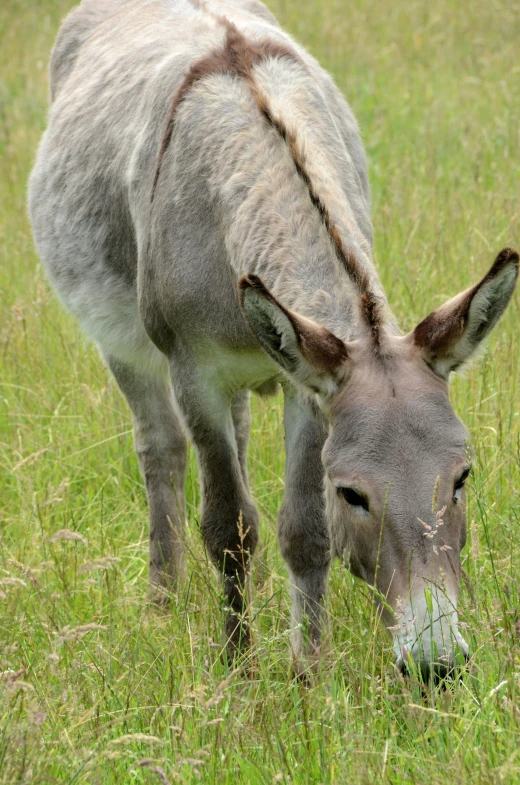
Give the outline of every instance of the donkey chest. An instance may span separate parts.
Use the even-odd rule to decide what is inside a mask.
[[[275,363],[260,349],[232,349],[213,346],[209,346],[197,351],[197,357],[200,380],[208,389],[212,390],[217,394],[222,394],[227,397],[234,394],[240,390],[250,390],[264,394],[270,394],[276,391],[277,384],[283,381],[284,377]]]

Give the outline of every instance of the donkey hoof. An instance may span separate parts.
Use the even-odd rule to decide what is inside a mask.
[[[236,658],[248,653],[252,647],[253,643],[253,639],[252,630],[248,621],[238,617],[234,614],[230,614],[227,618],[225,624],[226,646],[226,651],[228,662],[234,662]]]
[[[158,610],[168,611],[171,603],[175,595],[175,590],[173,585],[170,581],[170,585],[166,585],[163,583],[150,583],[148,588],[147,597],[147,602]]]
[[[314,674],[311,669],[307,667],[300,661],[295,661],[293,660],[291,664],[290,673],[290,680],[302,686],[307,688],[312,686],[314,679]]]
[[[150,564],[149,573],[149,577],[148,600],[160,606],[167,605],[176,594],[185,581],[186,577],[186,568],[183,562],[170,565],[168,569],[162,569],[152,563]]]
[[[313,646],[311,651],[305,654],[295,655],[293,653],[291,664],[291,676],[293,680],[305,686],[310,686],[315,683],[319,673],[322,658],[322,654],[320,646]]]

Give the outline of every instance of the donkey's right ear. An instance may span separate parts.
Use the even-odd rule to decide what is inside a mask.
[[[346,361],[348,357],[346,344],[326,328],[285,308],[269,291],[257,276],[250,275],[241,279],[239,285],[240,304],[246,321],[263,348],[280,366],[291,379],[325,398],[330,397],[337,389],[344,376]]]
[[[425,318],[415,329],[411,335],[415,344],[421,351],[425,360],[440,377],[447,378],[450,373],[469,360],[500,319],[513,294],[518,277],[519,265],[519,257],[517,252],[510,248],[504,248],[498,255],[490,270],[478,284],[456,296]]]

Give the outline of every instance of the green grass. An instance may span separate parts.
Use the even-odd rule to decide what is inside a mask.
[[[189,518],[189,580],[170,616],[150,612],[146,604],[147,520],[144,490],[133,451],[128,410],[96,354],[50,292],[34,251],[26,214],[26,184],[37,143],[46,121],[47,58],[68,0],[2,0],[0,18],[0,783],[150,783],[154,782],[263,783],[517,783],[520,777],[520,354],[518,293],[480,362],[451,384],[454,406],[469,427],[477,454],[469,496],[469,539],[462,559],[473,589],[462,589],[461,616],[472,651],[471,674],[450,690],[422,698],[415,687],[396,678],[389,639],[376,625],[369,590],[336,565],[330,585],[330,653],[317,684],[305,690],[288,680],[288,604],[285,568],[276,547],[275,521],[283,490],[283,437],[279,400],[255,401],[250,463],[254,494],[262,514],[262,544],[255,559],[253,605],[258,670],[250,677],[229,671],[221,660],[221,601],[216,577],[208,566],[198,534],[198,493],[195,463],[191,455],[187,493]],[[393,307],[406,330],[436,305],[478,279],[504,244],[519,245],[520,107],[520,4],[514,0],[377,3],[373,0],[270,0],[282,23],[331,70],[358,117],[370,158],[377,261]],[[81,541],[52,538],[62,528],[78,532]]]

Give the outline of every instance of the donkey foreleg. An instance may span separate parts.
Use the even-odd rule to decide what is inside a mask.
[[[321,451],[327,435],[326,424],[319,413],[314,414],[299,400],[297,392],[291,386],[284,389],[284,421],[286,440],[285,494],[279,516],[278,529],[281,552],[289,568],[292,600],[291,625],[291,647],[296,671],[304,668],[302,659],[310,658],[314,660],[319,653],[324,613],[324,605],[331,559],[331,545],[328,527],[326,522],[323,492],[323,470],[321,460]]]
[[[238,649],[248,648],[250,641],[248,583],[250,559],[258,542],[258,514],[248,491],[245,463],[247,399],[244,395],[232,413],[232,396],[220,391],[210,370],[197,366],[196,358],[178,351],[173,359],[172,372],[172,383],[196,450],[200,475],[202,498],[200,529],[208,555],[222,575],[226,610],[225,628],[228,652],[232,654]]]
[[[185,478],[187,446],[185,437],[178,419],[173,409],[171,389],[165,380],[138,372],[131,366],[111,357],[105,357],[106,361],[131,409],[134,426],[134,442],[146,488],[149,508],[150,531],[149,548],[149,577],[151,598],[157,601],[167,598],[169,591],[175,589],[185,572],[185,558],[183,540],[185,517]]]

